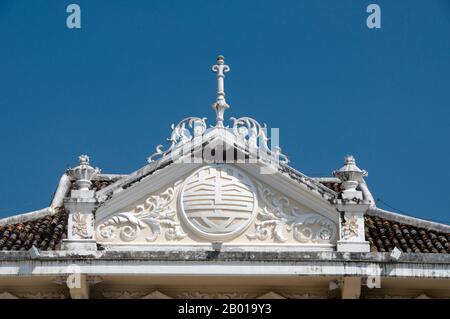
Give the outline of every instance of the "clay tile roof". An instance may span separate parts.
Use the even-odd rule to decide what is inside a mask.
[[[365,234],[366,240],[370,242],[371,251],[378,252],[390,252],[396,247],[404,252],[413,253],[450,253],[450,233],[444,233],[426,229],[384,219],[378,216],[373,216],[365,215],[366,232]]]
[[[341,183],[339,182],[321,182],[324,186],[338,193],[341,191]]]
[[[59,245],[62,239],[66,238],[67,214],[64,209],[60,209],[56,214],[45,216],[36,220],[24,222],[25,223],[12,224],[0,226],[0,250],[12,250],[25,251],[29,249],[34,245],[41,250],[55,250],[59,248]]]
[[[93,180],[92,183],[92,189],[98,191],[110,185],[116,181],[114,180],[108,179],[110,180]]]
[[[91,181],[92,183],[91,189],[97,191],[101,190],[101,189],[105,188],[115,182],[117,180],[107,179],[101,179],[97,180],[93,180]],[[75,184],[76,183],[72,182],[70,189],[76,189]]]

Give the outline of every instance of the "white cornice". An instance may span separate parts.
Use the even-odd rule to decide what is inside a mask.
[[[62,252],[52,252],[53,258],[41,258],[37,260],[27,260],[27,267],[23,267],[24,260],[3,260],[0,264],[0,276],[31,276],[54,275],[70,275],[73,270],[67,266],[71,263],[77,264],[77,270],[83,274],[100,276],[104,275],[119,276],[153,275],[158,276],[243,276],[286,276],[290,277],[305,276],[366,276],[371,275],[375,272],[382,277],[396,278],[415,278],[450,279],[450,274],[448,270],[448,262],[427,262],[425,268],[423,262],[388,262],[373,260],[346,260],[335,258],[332,252],[304,252],[321,258],[312,261],[311,258],[291,260],[231,260],[227,261],[213,260],[201,261],[179,260],[154,260],[142,258],[135,259],[105,258],[93,258],[88,255],[80,257],[75,256],[71,258],[69,251],[60,261],[57,256]]]

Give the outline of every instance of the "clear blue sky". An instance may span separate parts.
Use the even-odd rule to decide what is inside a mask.
[[[210,68],[218,54],[223,54],[232,69],[226,78],[227,99],[231,106],[225,117],[247,115],[280,129],[281,146],[295,168],[311,176],[327,175],[342,165],[344,154],[354,154],[360,167],[369,171],[367,182],[375,197],[408,214],[449,223],[450,133],[450,0],[395,1],[323,0],[232,1],[104,0],[42,1],[0,0],[0,137],[1,148],[0,217],[42,208],[48,205],[61,175],[66,167],[76,165],[78,154],[89,153],[92,162],[106,173],[128,173],[146,164],[146,158],[170,133],[170,124],[188,116],[206,116],[212,120],[215,114],[210,106],[215,97],[215,80]],[[71,3],[80,4],[82,12],[82,30],[69,30],[66,26],[66,6]],[[382,8],[382,29],[370,31],[366,25],[366,6],[377,2]]]

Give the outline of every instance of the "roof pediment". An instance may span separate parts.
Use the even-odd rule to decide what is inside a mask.
[[[255,178],[284,191],[291,197],[304,197],[309,205],[317,207],[322,207],[321,211],[329,211],[331,206],[329,202],[337,197],[337,193],[315,180],[297,171],[288,165],[286,160],[280,161],[280,159],[268,152],[267,144],[263,146],[256,145],[253,149],[249,144],[248,140],[235,138],[234,128],[213,128],[199,137],[186,140],[182,143],[174,145],[157,160],[151,161],[145,166],[97,192],[96,196],[103,206],[97,211],[103,214],[107,207],[113,206],[116,210],[116,202],[125,205],[138,197],[155,190],[163,186],[174,182],[191,171],[204,165],[224,163],[239,167]]]
[[[275,243],[296,244],[333,249],[337,236],[339,215],[332,204],[321,195],[278,171],[273,174],[260,174],[261,166],[256,163],[239,164],[235,163],[172,163],[135,183],[119,192],[115,193],[96,210],[96,229],[97,239],[105,244],[144,243],[154,242],[170,244],[174,239],[177,244],[197,244],[224,241],[231,244],[266,244]],[[303,225],[309,225],[305,233],[301,232]]]
[[[337,193],[320,182],[301,173],[289,166],[287,156],[281,153],[281,149],[276,145],[269,146],[266,128],[251,118],[232,119],[233,125],[229,127],[213,127],[206,129],[205,118],[188,118],[183,120],[176,126],[172,125],[171,144],[167,150],[163,151],[162,145],[157,145],[157,152],[149,157],[149,163],[143,167],[107,186],[98,191],[96,195],[100,203],[109,200],[118,193],[145,179],[150,179],[160,171],[169,166],[175,175],[178,170],[182,173],[203,164],[220,163],[228,163],[246,167],[254,174],[276,176],[290,180],[302,185],[314,193],[320,194],[326,201],[337,197]],[[185,169],[173,169],[184,165]],[[193,132],[189,131],[188,127],[193,128]],[[198,129],[195,125],[203,127]]]

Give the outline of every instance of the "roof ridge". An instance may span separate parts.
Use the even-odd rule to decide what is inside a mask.
[[[372,216],[376,216],[401,223],[408,224],[412,226],[434,230],[440,232],[450,233],[450,225],[445,224],[427,220],[419,218],[401,214],[381,209],[377,207],[373,207],[368,210],[367,214]]]
[[[44,217],[49,215],[53,215],[57,214],[59,210],[52,208],[51,206],[38,210],[11,216],[0,219],[0,226],[5,226],[5,225],[22,223],[36,220]]]

